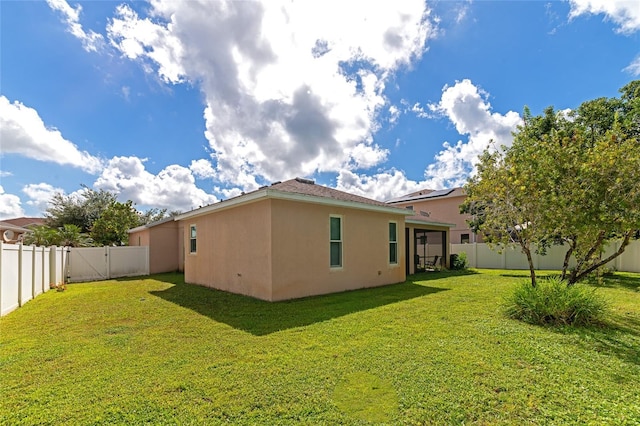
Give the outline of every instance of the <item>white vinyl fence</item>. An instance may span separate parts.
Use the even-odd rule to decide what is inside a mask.
[[[451,254],[458,254],[465,251],[467,257],[467,262],[469,267],[484,269],[529,269],[528,263],[525,255],[521,252],[520,247],[515,245],[507,248],[500,253],[491,250],[487,244],[481,243],[471,244],[451,244]],[[610,268],[614,268],[618,271],[631,272],[640,272],[640,240],[634,240],[627,246],[622,254],[606,265]],[[533,253],[533,261],[535,269],[546,270],[558,270],[562,269],[564,258],[567,248],[560,246],[552,246],[547,250],[547,254],[544,256]],[[619,249],[620,243],[614,241],[605,251],[602,256],[604,259]],[[569,266],[575,266],[575,260],[572,256]]]
[[[67,252],[65,248],[59,247],[46,247],[24,246],[20,244],[5,244],[0,241],[0,316],[4,316],[21,306],[28,301],[49,290],[51,284],[63,283]]]
[[[5,244],[0,241],[0,316],[6,315],[37,296],[49,290],[52,284],[98,280],[130,276],[149,275],[149,255],[147,246],[123,247],[75,248],[24,246],[20,244]]]
[[[68,268],[68,274],[69,282],[76,282],[100,280],[131,276],[149,275],[149,246],[125,246],[123,247],[93,247],[71,248],[70,252]]]

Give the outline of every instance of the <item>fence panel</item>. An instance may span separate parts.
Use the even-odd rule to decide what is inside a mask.
[[[43,247],[43,255],[42,260],[43,264],[42,269],[42,281],[43,279],[41,291],[43,293],[49,290],[51,282],[50,277],[50,267],[51,269],[50,257],[51,247]]]
[[[39,295],[43,292],[42,288],[43,284],[43,247],[34,247],[33,255],[32,284],[32,291],[33,297]]]
[[[487,244],[481,243],[473,243],[471,244],[451,244],[451,253],[458,254],[462,252],[467,253],[468,266],[483,269],[528,269],[528,263],[525,255],[521,253],[520,248],[515,246],[504,249],[501,253],[491,250]],[[640,272],[640,240],[634,240],[628,245],[620,256],[607,264],[607,266],[623,272]],[[540,255],[532,252],[534,267],[540,270],[562,270],[566,248],[562,246],[553,246],[548,248],[546,256]],[[602,255],[603,259],[619,249],[620,242],[613,242]],[[574,267],[576,263],[575,257],[570,257],[569,267]]]
[[[33,298],[32,289],[32,281],[33,277],[32,274],[33,256],[34,246],[22,246],[21,264],[20,271],[20,285],[19,304],[22,305]]]
[[[131,276],[148,275],[149,273],[148,246],[128,246],[123,247],[108,247],[109,265],[109,274],[111,278]]]
[[[104,280],[109,278],[107,260],[107,252],[105,247],[87,247],[83,248],[72,248],[68,254],[67,274],[69,281],[76,282],[83,281]]]
[[[0,305],[1,308],[0,315],[5,315],[19,307],[19,288],[18,284],[19,278],[19,253],[20,245],[5,244],[0,242]]]
[[[147,246],[126,247],[102,247],[80,248],[71,248],[69,255],[69,260],[67,272],[69,281],[74,282],[101,280],[129,276],[149,275],[149,259]]]

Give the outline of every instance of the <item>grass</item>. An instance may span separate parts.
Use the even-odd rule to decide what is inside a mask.
[[[533,326],[505,318],[500,307],[503,299],[525,276],[513,271],[475,271],[452,273],[424,273],[398,285],[273,304],[183,283],[182,275],[168,274],[148,278],[69,285],[66,292],[48,292],[0,320],[0,424],[510,424],[638,424],[640,420],[640,274],[617,274],[605,277],[599,289],[612,309],[605,326],[578,328]]]

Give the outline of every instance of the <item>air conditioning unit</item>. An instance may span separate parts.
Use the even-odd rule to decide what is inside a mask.
[[[16,238],[15,232],[12,230],[5,230],[2,235],[4,242],[11,242],[15,241],[15,236]]]

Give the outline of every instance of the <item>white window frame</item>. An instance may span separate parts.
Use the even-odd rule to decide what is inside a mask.
[[[189,226],[189,253],[192,254],[197,254],[197,228],[196,224],[192,224],[190,225]]]
[[[399,264],[399,251],[398,253],[399,242],[398,221],[389,221],[387,229],[389,242],[388,247],[388,257],[389,265],[396,266]],[[395,240],[392,240],[390,233],[390,227],[391,223],[395,225]],[[392,261],[391,256],[391,246],[395,244],[395,261]]]
[[[331,214],[329,217],[329,265],[331,270],[340,270],[343,268],[344,252],[344,219],[342,215]],[[339,219],[340,227],[340,232],[339,239],[335,240],[331,238],[331,225],[333,219]],[[339,243],[340,251],[340,261],[339,265],[332,265],[332,247],[334,243]]]

